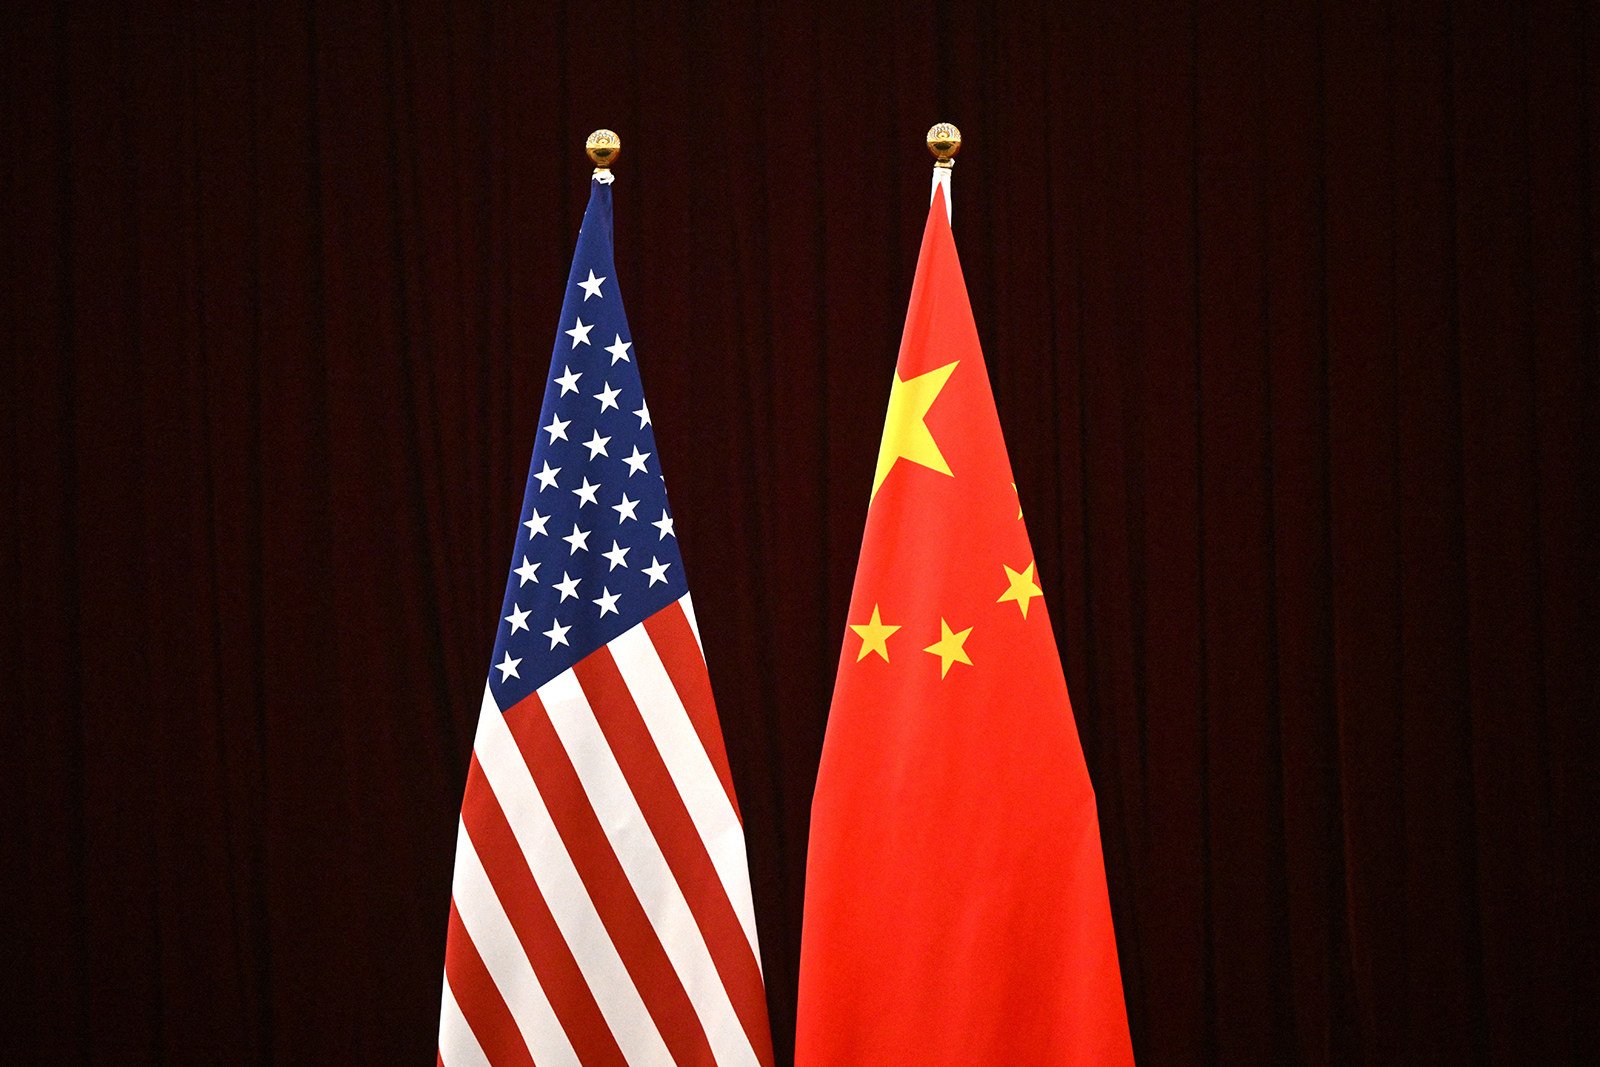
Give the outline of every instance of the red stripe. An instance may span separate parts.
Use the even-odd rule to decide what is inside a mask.
[[[446,980],[469,1026],[490,1062],[497,1065],[533,1065],[533,1061],[512,1015],[461,920],[453,900],[449,918],[445,967]]]
[[[707,668],[701,649],[680,602],[675,602],[644,621],[644,626],[682,702],[736,814],[742,823]]]
[[[621,958],[676,1063],[709,1063],[715,1060],[707,1036],[687,994],[586,795],[580,779],[538,695],[532,694],[506,712],[506,721],[546,803],[559,834]]]
[[[626,778],[698,924],[737,1015],[761,1063],[773,1063],[762,979],[753,951],[707,851],[609,649],[604,647],[574,666],[575,673]]]
[[[470,769],[461,815],[472,843],[553,1010],[583,1064],[627,1064],[542,894],[499,803],[474,755]]]

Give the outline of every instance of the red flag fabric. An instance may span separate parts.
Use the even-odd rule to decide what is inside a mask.
[[[797,1064],[1131,1064],[1132,1058],[1093,797],[943,198],[936,189],[924,235],[885,426],[812,810],[797,1025]]]

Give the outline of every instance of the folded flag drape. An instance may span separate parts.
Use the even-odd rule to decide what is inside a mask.
[[[935,183],[888,407],[812,810],[803,925],[796,1060],[797,1064],[1125,1064],[1132,1060],[1094,800],[947,213],[947,182]]]
[[[593,183],[566,291],[461,811],[447,943],[438,1048],[440,1065],[773,1063],[742,827],[613,259],[611,178],[602,167]]]

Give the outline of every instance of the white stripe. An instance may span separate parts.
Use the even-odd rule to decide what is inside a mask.
[[[947,212],[947,222],[953,222],[953,207],[951,181],[952,168],[935,166],[930,191],[930,206],[937,189],[942,185],[944,189]]]
[[[577,772],[590,803],[630,883],[699,1016],[718,1064],[759,1062],[734,1008],[696,921],[574,673],[568,669],[538,689],[539,696]]]
[[[489,1062],[476,1037],[472,1032],[455,998],[446,977],[443,989],[438,1051],[445,1067],[491,1067]]]
[[[459,827],[453,897],[461,922],[511,1013],[532,1056],[538,1064],[579,1066],[579,1061],[536,976],[534,970],[482,864],[463,822]]]
[[[487,688],[474,751],[554,918],[623,1054],[632,1063],[669,1063],[672,1058],[601,920],[560,837],[516,743]]]
[[[695,613],[689,593],[686,592],[679,602],[701,651],[702,659],[704,658],[704,651]]]
[[[742,828],[722,783],[646,630],[641,624],[615,639],[610,646],[615,661],[638,706],[654,742],[662,756],[715,867],[759,963],[760,959]]]

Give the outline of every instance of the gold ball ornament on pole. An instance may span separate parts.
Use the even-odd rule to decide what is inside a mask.
[[[595,175],[598,176],[609,171],[609,167],[614,163],[620,152],[621,143],[618,134],[608,129],[597,129],[586,138],[585,147],[587,155],[596,166]]]
[[[929,150],[935,157],[935,166],[947,169],[953,167],[953,157],[959,152],[961,145],[961,135],[959,129],[951,123],[937,123],[929,129],[926,142]]]

